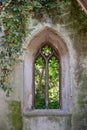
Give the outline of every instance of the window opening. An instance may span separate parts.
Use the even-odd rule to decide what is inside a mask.
[[[36,56],[34,66],[34,105],[35,109],[59,109],[60,107],[60,63],[58,54],[54,48],[48,44],[46,44],[40,48]]]

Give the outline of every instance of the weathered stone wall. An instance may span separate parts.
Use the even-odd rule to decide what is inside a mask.
[[[73,108],[72,123],[73,121],[72,128],[74,130],[86,130],[87,128],[87,122],[86,124],[87,120],[87,92],[86,94],[87,90],[87,41],[86,39],[87,35],[83,36],[85,35],[83,34],[79,36],[76,36],[78,37],[74,39],[74,47],[76,51],[77,55],[77,58],[75,72],[75,80],[76,84],[75,88],[73,88]],[[76,97],[77,94],[77,99]]]
[[[4,94],[3,90],[0,89],[0,130],[6,130],[7,126],[7,116],[6,118],[7,110],[7,104],[5,100],[5,92]]]
[[[87,33],[79,33],[78,35],[78,28],[73,28],[75,24],[76,20],[71,21],[70,16],[70,9],[69,5],[64,8],[62,4],[64,14],[60,15],[56,24],[53,24],[51,20],[46,16],[39,22],[38,20],[34,19],[30,19],[28,25],[27,23],[27,28],[31,29],[31,31],[33,27],[33,31],[30,32],[25,41],[24,46],[27,48],[28,45],[33,36],[39,32],[43,27],[47,26],[52,28],[57,31],[60,36],[65,42],[68,48],[70,57],[70,65],[71,89],[71,95],[72,101],[71,103],[72,107],[71,111],[71,115],[65,116],[57,116],[53,117],[46,116],[42,117],[36,116],[37,117],[28,116],[24,116],[23,113],[23,81],[24,77],[23,70],[23,63],[21,63],[15,66],[13,72],[10,77],[10,85],[12,86],[13,90],[13,91],[10,95],[10,97],[6,97],[5,92],[2,92],[4,91],[0,89],[0,130],[37,130],[55,130],[87,130]],[[26,50],[25,54],[28,51]],[[22,120],[22,116],[23,118],[23,123]],[[21,57],[24,58],[24,57],[25,56]]]
[[[35,129],[41,130],[45,130],[43,129],[50,130],[70,130],[71,128],[71,117],[70,116],[66,116],[56,117],[58,116],[50,117],[52,116],[41,117],[35,116],[37,117],[31,117],[27,118],[26,116],[26,119],[24,121],[25,127],[24,125],[24,130],[37,130]]]

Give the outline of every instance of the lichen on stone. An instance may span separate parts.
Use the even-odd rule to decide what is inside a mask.
[[[8,118],[9,116],[9,121],[11,122],[12,128],[11,130],[22,130],[22,126],[23,122],[22,124],[22,118],[21,107],[21,103],[18,101],[13,101],[9,103],[9,113]]]

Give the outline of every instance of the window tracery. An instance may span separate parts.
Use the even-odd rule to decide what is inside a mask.
[[[61,104],[61,98],[60,100],[61,95],[60,86],[60,65],[59,56],[55,49],[53,49],[55,48],[49,45],[50,44],[46,44],[42,46],[39,50],[35,58],[34,71],[34,107],[37,109],[56,109],[60,108]]]

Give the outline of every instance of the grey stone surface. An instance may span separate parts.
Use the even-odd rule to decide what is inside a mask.
[[[87,33],[84,39],[84,34],[77,34],[77,30],[74,30],[72,27],[73,22],[75,25],[75,20],[73,21],[69,18],[70,14],[70,12],[69,14],[70,9],[64,9],[64,14],[60,17],[59,18],[57,23],[53,24],[51,20],[49,18],[44,20],[41,21],[43,22],[39,22],[36,19],[30,20],[30,23],[27,23],[27,27],[28,27],[32,30],[33,27],[34,29],[29,34],[26,38],[26,41],[22,44],[27,48],[26,52],[24,52],[22,59],[26,59],[25,58],[26,53],[30,53],[28,51],[29,44],[37,33],[43,28],[47,26],[55,30],[64,41],[65,42],[69,52],[70,76],[71,80],[70,81],[70,97],[71,102],[69,102],[71,114],[71,116],[67,115],[60,115],[51,116],[47,115],[42,117],[41,115],[35,116],[27,116],[23,115],[23,130],[87,130]],[[6,96],[4,91],[0,89],[0,130],[13,130],[13,128],[11,122],[8,117],[9,109],[9,102],[12,101],[21,101],[22,107],[22,115],[23,113],[23,101],[26,100],[28,106],[31,106],[30,102],[32,99],[32,95],[30,95],[29,99],[24,99],[25,95],[23,95],[24,87],[23,89],[24,84],[24,80],[23,63],[19,64],[17,64],[14,68],[14,70],[10,77],[9,76],[10,85],[13,89],[13,91],[8,98]],[[29,82],[30,84],[32,79],[31,74],[30,76],[31,81],[27,81],[27,87]],[[30,63],[28,67],[32,67]],[[30,74],[30,70],[26,72]],[[2,32],[1,31],[0,36],[2,36]],[[28,87],[27,90],[29,89]]]

